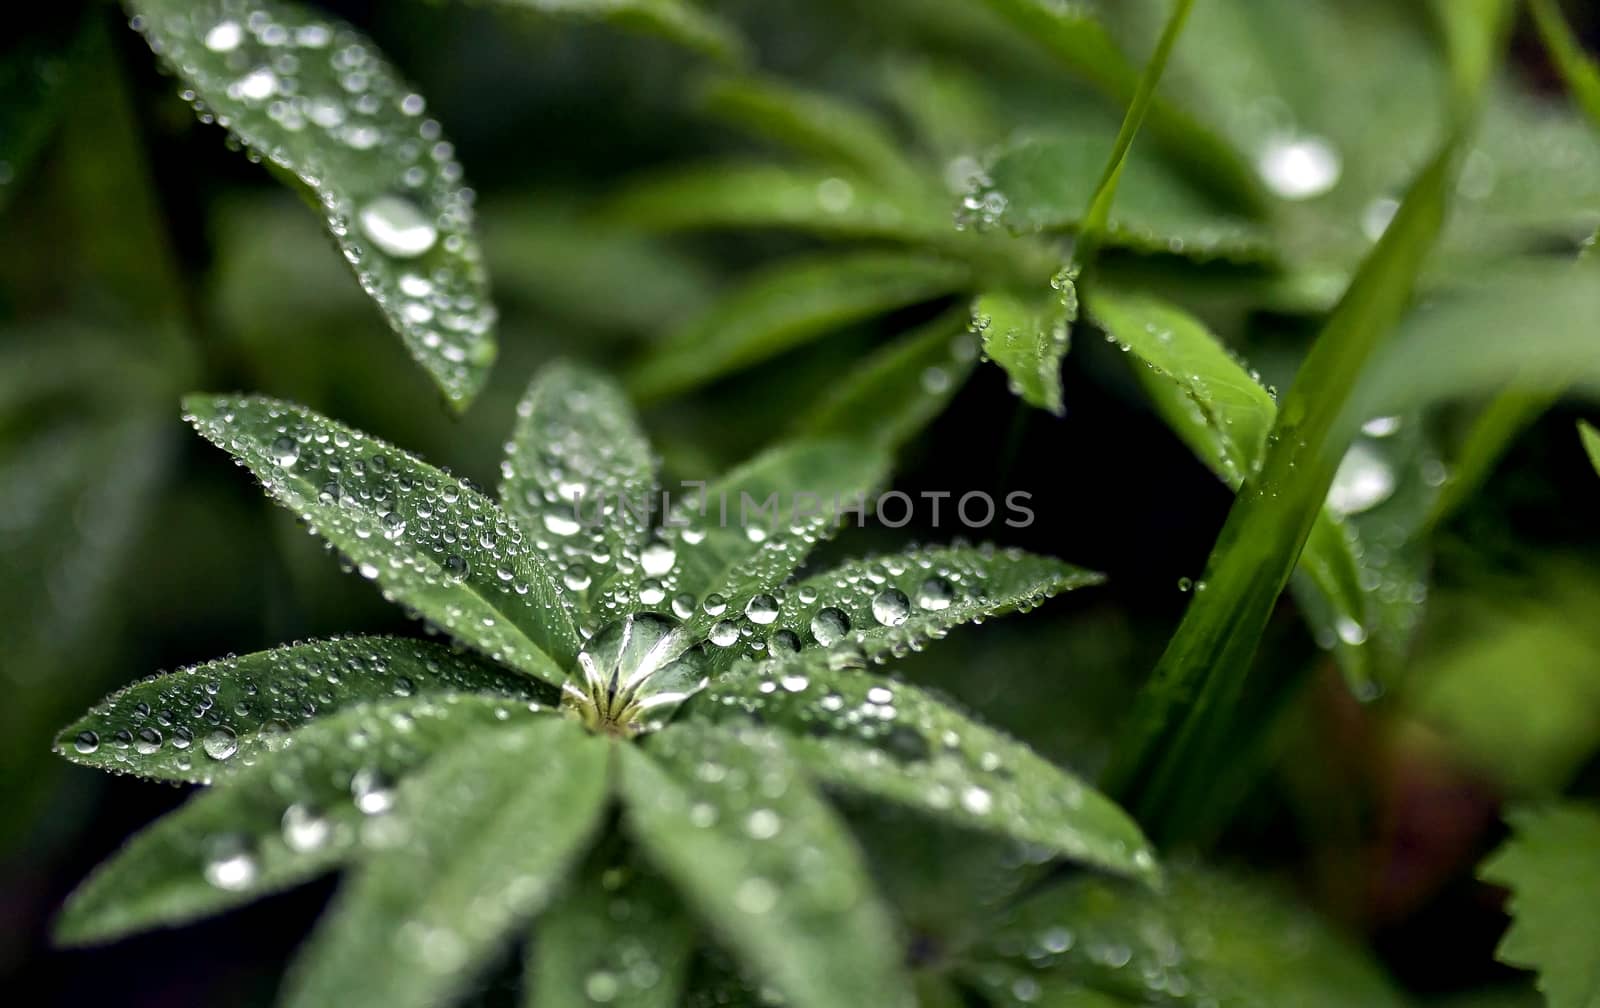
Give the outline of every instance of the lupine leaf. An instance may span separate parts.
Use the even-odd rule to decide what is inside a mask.
[[[880,121],[864,110],[826,94],[798,89],[774,80],[748,77],[712,79],[703,85],[700,96],[702,106],[712,114],[755,135],[766,136],[816,160],[883,186],[886,190],[912,196],[929,188],[928,177],[902,154],[903,146]]]
[[[1101,583],[1103,576],[1046,557],[986,545],[918,548],[877,557],[853,560],[785,587],[772,595],[777,615],[762,625],[746,615],[739,629],[747,647],[727,648],[712,657],[714,666],[726,667],[739,655],[782,654],[804,647],[840,648],[869,659],[906,653],[944,635],[952,627],[1019,609],[1028,610],[1058,592]],[[957,516],[964,505],[959,499],[933,502]]]
[[[1594,426],[1584,421],[1580,421],[1578,427],[1581,443],[1592,466],[1600,474],[1600,431],[1596,430]]]
[[[755,972],[780,991],[795,1008],[829,1008],[856,1004],[903,1008],[913,1003],[888,915],[878,901],[856,850],[842,824],[774,737],[685,721],[649,737],[644,747],[622,747],[620,783],[626,822],[643,853],[682,891],[684,899]]]
[[[722,622],[735,629],[753,595],[768,593],[802,563],[816,542],[835,533],[843,520],[841,512],[864,499],[884,481],[890,463],[881,451],[847,441],[801,441],[773,447],[684,499],[669,512],[665,530],[676,538],[677,554],[673,589],[699,600],[698,612],[685,612],[692,633],[701,633]]]
[[[737,228],[787,228],[829,236],[884,239],[911,244],[948,241],[953,235],[948,208],[936,205],[931,207],[860,180],[817,169],[745,163],[703,165],[652,176],[625,189],[605,206],[605,219],[653,230]]]
[[[496,0],[500,5],[529,11],[543,15],[601,19],[618,25],[651,33],[686,48],[727,63],[738,63],[747,58],[749,45],[733,24],[709,12],[690,0]]]
[[[508,718],[531,717],[527,702],[457,694],[432,695],[359,704],[280,735],[275,745],[239,759],[251,762],[217,787],[199,792],[189,802],[140,833],[89,877],[70,898],[57,925],[57,939],[75,944],[108,940],[136,930],[190,921],[310,879],[362,853],[404,840],[390,814],[396,784],[453,742],[496,729]]]
[[[541,917],[527,962],[526,1003],[530,1008],[587,1008],[599,1002],[623,1008],[678,1008],[695,944],[695,931],[682,914],[677,897],[658,877],[625,859],[616,865],[597,860],[562,898]]]
[[[653,457],[630,404],[616,382],[590,369],[560,362],[544,368],[530,385],[517,410],[518,418],[503,466],[499,498],[553,572],[559,572],[584,612],[592,608],[585,586],[592,582],[586,566],[597,553],[610,556],[612,568],[622,572],[623,587],[639,579],[639,558],[650,530],[655,482]]]
[[[993,156],[985,175],[967,198],[978,225],[999,225],[1018,233],[1077,230],[1103,173],[1107,137],[1037,133],[1014,139]],[[1157,162],[1135,155],[1125,161],[1123,181],[1105,224],[1104,244],[1149,252],[1166,252],[1198,259],[1264,260],[1270,258],[1270,243],[1262,228],[1243,217],[1220,208]]]
[[[496,660],[558,685],[580,645],[567,600],[530,542],[501,509],[472,486],[389,445],[298,406],[268,399],[190,396],[185,401],[188,418],[200,433],[254,472],[270,496],[293,511],[356,564],[361,575],[377,582],[388,596]]]
[[[1335,649],[1347,677],[1360,694],[1367,695],[1395,673],[1417,622],[1425,586],[1417,550],[1410,540],[1424,523],[1433,492],[1411,464],[1390,450],[1396,441],[1417,441],[1414,423],[1396,439],[1402,419],[1381,417],[1380,436],[1360,438],[1346,455],[1302,551],[1294,588],[1321,644]],[[1196,318],[1146,295],[1124,293],[1102,284],[1089,297],[1089,311],[1111,338],[1145,365],[1138,375],[1168,425],[1224,483],[1237,492],[1261,465],[1278,408],[1273,396]],[[1425,492],[1420,506],[1403,499],[1418,488]],[[1403,478],[1408,492],[1391,504]],[[1380,510],[1389,516],[1381,528],[1373,521]]]
[[[1171,872],[1167,888],[1160,893],[1103,877],[1081,876],[1066,880],[1021,903],[989,936],[987,945],[1005,968],[1048,984],[1074,983],[1132,1002],[1234,1008],[1261,1005],[1292,1005],[1308,1008],[1399,1008],[1406,1003],[1375,965],[1314,915],[1267,889],[1220,874],[1180,867]]]
[[[784,735],[783,747],[812,774],[828,786],[910,806],[926,814],[1049,849],[1062,856],[1117,873],[1152,881],[1159,877],[1153,852],[1130,817],[1111,801],[1018,742],[972,720],[912,686],[839,665],[837,655],[815,652],[742,668],[717,681],[695,700],[692,710],[705,720],[733,724],[751,720]]]
[[[970,331],[966,312],[950,313],[911,332],[867,357],[818,398],[796,422],[791,434],[803,438],[864,438],[892,452],[917,435],[957,394],[974,367],[978,357],[976,341]]]
[[[628,385],[638,395],[649,400],[679,393],[741,368],[765,360],[844,325],[955,292],[967,282],[970,271],[960,263],[922,253],[874,251],[858,251],[782,262],[755,275],[667,337],[632,372]]]
[[[282,1002],[291,1008],[333,1005],[380,1008],[426,1008],[449,1000],[506,942],[514,928],[548,903],[567,866],[581,859],[584,844],[600,825],[606,802],[610,743],[586,733],[567,718],[542,718],[485,730],[445,751],[426,770],[401,784],[393,816],[406,841],[370,855],[346,882],[292,970]]]
[[[201,664],[143,680],[116,692],[58,735],[56,752],[86,766],[161,780],[205,783],[237,776],[283,746],[286,732],[355,704],[439,692],[481,692],[533,699],[532,682],[467,654],[459,654],[437,643],[389,637],[350,637],[308,642]]]
[[[1012,392],[1031,405],[1061,415],[1065,410],[1060,373],[1062,361],[1069,347],[1071,327],[1077,316],[1077,295],[1073,277],[1063,274],[1053,281],[1054,294],[1027,299],[1009,292],[993,292],[980,295],[972,303],[972,326],[981,336],[985,355],[1006,371]]]
[[[384,316],[455,407],[464,408],[480,388],[495,355],[493,310],[473,231],[472,197],[460,180],[460,167],[437,122],[425,115],[425,100],[404,83],[377,50],[350,26],[288,0],[129,0],[128,4],[153,50],[185,81],[205,110],[263,159],[292,174],[315,193],[330,232]],[[286,54],[293,57],[293,71],[284,69]]]
[[[1537,986],[1545,995],[1548,1008],[1595,1008],[1600,1005],[1600,905],[1592,896],[1600,889],[1600,812],[1591,806],[1570,803],[1516,808],[1508,816],[1514,836],[1480,867],[1483,879],[1511,888],[1510,911],[1514,920],[1496,952],[1501,961],[1538,971]]]

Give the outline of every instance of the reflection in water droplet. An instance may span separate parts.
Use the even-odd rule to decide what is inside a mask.
[[[825,647],[838,643],[851,629],[849,618],[843,611],[834,607],[827,607],[818,611],[811,621],[810,627],[812,635],[819,644]]]
[[[218,727],[207,734],[202,741],[202,748],[209,757],[216,760],[226,760],[233,756],[239,747],[237,737],[233,731],[225,727]]]
[[[941,577],[933,577],[924,581],[918,589],[916,601],[919,608],[929,611],[942,611],[950,606],[954,597],[954,590],[949,581]]]
[[[243,39],[243,29],[237,20],[228,19],[218,23],[207,32],[203,40],[204,45],[213,52],[222,53],[229,52],[237,48]]]
[[[910,614],[910,603],[904,593],[894,588],[887,588],[874,597],[871,608],[874,619],[883,626],[892,627],[904,623]]]
[[[758,625],[769,625],[774,622],[779,614],[778,602],[769,594],[757,594],[750,599],[745,610],[745,615],[754,623]]]
[[[1326,139],[1311,135],[1280,135],[1269,139],[1259,152],[1256,163],[1258,173],[1269,188],[1279,197],[1290,200],[1303,200],[1322,195],[1332,189],[1338,182],[1342,168],[1339,153]]]
[[[74,749],[80,754],[87,755],[92,754],[98,750],[100,743],[99,737],[95,732],[86,730],[78,734],[74,741]]]
[[[1362,433],[1370,437],[1379,438],[1391,436],[1399,430],[1402,425],[1402,418],[1398,416],[1380,416],[1369,420],[1361,426]]]
[[[385,194],[372,200],[359,210],[358,218],[362,229],[376,246],[390,256],[398,258],[414,258],[427,252],[437,242],[438,232],[433,223],[407,198]]]
[[[365,815],[379,815],[387,812],[393,807],[395,800],[394,786],[386,776],[376,770],[362,769],[352,776],[350,787],[351,794],[358,809]]]

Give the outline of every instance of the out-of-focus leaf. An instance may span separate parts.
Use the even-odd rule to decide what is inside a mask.
[[[965,312],[948,314],[909,333],[867,357],[838,383],[830,388],[796,421],[790,433],[801,438],[834,438],[863,437],[891,452],[909,441],[946,407],[967,379],[978,359],[977,345],[969,329]]]
[[[778,656],[804,647],[840,648],[868,659],[915,650],[957,626],[1016,610],[1027,610],[1059,592],[1101,583],[1103,576],[1056,560],[1008,548],[956,546],[923,548],[848,562],[790,585],[773,598],[775,613],[749,642],[754,657],[764,652]],[[741,652],[730,647],[715,657],[723,667]],[[961,501],[936,500],[931,503],[960,513]]]
[[[695,931],[682,914],[677,897],[661,880],[626,860],[616,865],[595,862],[564,896],[541,917],[527,962],[526,1003],[530,1008],[587,1008],[599,1002],[624,1008],[679,1008],[695,940]]]
[[[17,182],[26,177],[40,150],[44,147],[62,105],[77,54],[73,51],[81,12],[69,7],[50,24],[22,23],[0,57],[0,211],[7,205]]]
[[[527,704],[489,697],[436,694],[426,697],[361,704],[279,735],[274,744],[236,757],[240,769],[220,786],[197,793],[188,803],[140,833],[85,881],[69,900],[57,925],[57,939],[75,944],[104,941],[141,929],[190,921],[294,885],[327,871],[365,850],[375,850],[400,838],[389,815],[397,783],[450,743],[494,730],[508,718],[531,717]]]
[[[1075,983],[1137,1004],[1216,1005],[1231,1008],[1272,1005],[1305,1008],[1399,1008],[1406,1003],[1375,964],[1313,914],[1258,884],[1188,867],[1171,871],[1166,889],[1160,893],[1104,877],[1079,876],[1056,885],[1021,904],[992,934],[987,945],[1007,976],[1012,969],[1053,985]]]
[[[700,93],[701,105],[712,114],[755,135],[767,137],[825,165],[835,166],[851,176],[867,179],[891,192],[932,196],[928,176],[902,154],[903,144],[867,111],[823,93],[802,90],[771,79],[718,77],[705,82]]]
[[[198,103],[259,156],[297,178],[315,194],[329,228],[361,284],[455,408],[464,409],[482,385],[495,354],[493,310],[473,230],[472,195],[460,182],[461,169],[437,122],[425,115],[425,99],[405,84],[369,42],[345,24],[287,0],[201,0],[129,0],[135,22],[157,54],[193,89]]]
[[[436,643],[388,637],[351,637],[309,642],[201,664],[143,680],[113,694],[59,734],[55,748],[60,755],[87,766],[154,779],[206,783],[239,775],[282,747],[288,731],[352,705],[420,694],[460,691],[552,699],[548,691],[530,692],[531,681]]]
[[[946,241],[962,237],[954,232],[948,207],[939,202],[930,205],[870,184],[864,180],[816,169],[735,162],[698,166],[649,177],[625,189],[605,206],[601,220],[655,230],[680,230],[730,228],[787,228],[826,236],[883,239],[913,244]]]
[[[1496,952],[1501,961],[1538,971],[1537,987],[1545,994],[1548,1008],[1596,1008],[1600,1003],[1600,903],[1591,897],[1600,889],[1600,813],[1590,806],[1566,803],[1515,809],[1508,816],[1514,836],[1480,868],[1484,879],[1511,888],[1510,910],[1514,921]]]
[[[1130,817],[1109,800],[1020,743],[974,721],[910,685],[838,665],[832,654],[814,653],[744,667],[715,682],[690,708],[701,719],[736,725],[750,720],[785,735],[783,746],[805,769],[830,787],[902,804],[940,819],[1044,847],[1075,861],[1152,882],[1160,877],[1153,852]]]
[[[1529,9],[1539,34],[1570,92],[1596,128],[1600,128],[1600,69],[1586,52],[1562,13],[1559,3],[1554,0],[1529,0]]]
[[[265,490],[356,563],[359,574],[378,583],[387,595],[493,659],[557,685],[580,647],[570,602],[526,536],[503,510],[467,483],[391,446],[298,406],[264,398],[191,396],[184,400],[188,419],[203,436],[231,454],[261,480]]]
[[[844,325],[953,293],[969,281],[970,271],[959,262],[912,252],[858,251],[784,261],[755,275],[667,337],[630,373],[629,386],[640,398],[653,399],[680,393],[744,367],[767,359]]]
[[[1406,711],[1441,734],[1468,763],[1516,794],[1546,794],[1559,792],[1600,745],[1600,642],[1587,615],[1600,605],[1600,587],[1591,576],[1560,567],[1545,567],[1533,585],[1490,585],[1475,596],[1448,596],[1441,604],[1441,642],[1427,649],[1410,675],[1401,699]]]
[[[732,23],[707,11],[691,0],[496,0],[502,6],[545,15],[604,20],[622,27],[650,33],[719,61],[738,64],[749,57],[749,43]]]
[[[1003,226],[1014,232],[1075,231],[1081,223],[1103,173],[1106,155],[1112,141],[1110,135],[1033,133],[1011,141],[992,157],[986,172],[966,198],[970,224],[978,226]],[[1205,259],[1263,261],[1271,258],[1270,240],[1262,228],[1248,219],[1216,207],[1208,198],[1154,160],[1136,154],[1127,157],[1118,194],[1105,223],[1105,245]]]
[[[1421,550],[1414,541],[1425,523],[1435,491],[1422,474],[1420,432],[1397,417],[1383,417],[1368,425],[1377,436],[1357,438],[1336,471],[1326,503],[1314,522],[1302,551],[1293,587],[1321,645],[1336,650],[1346,676],[1359,695],[1370,696],[1395,675],[1415,629],[1425,591]],[[1236,492],[1262,465],[1278,404],[1254,376],[1193,316],[1153,298],[1097,285],[1089,301],[1090,312],[1106,333],[1145,365],[1139,376],[1164,420],[1212,471]],[[1409,451],[1395,450],[1403,441]]]
[[[537,718],[479,732],[440,755],[425,771],[400,784],[393,816],[403,841],[369,855],[342,888],[286,980],[285,1005],[303,1008],[335,1005],[381,1008],[425,1008],[449,1001],[500,948],[515,927],[549,902],[557,884],[601,822],[607,796],[607,772],[612,746],[565,718]]]
[[[888,914],[878,901],[855,848],[842,824],[775,738],[763,733],[733,731],[701,722],[681,722],[648,738],[644,747],[621,748],[620,786],[627,822],[637,844],[729,947],[798,1008],[830,1008],[855,1004],[905,1008],[913,1003]]]
[[[1061,416],[1065,411],[1060,373],[1061,363],[1069,347],[1071,326],[1077,319],[1077,295],[1074,276],[1064,273],[1052,281],[1053,294],[1029,299],[1005,290],[981,294],[972,303],[972,328],[981,335],[984,354],[1006,372],[1012,392],[1029,404]]]
[[[766,594],[802,563],[816,543],[839,530],[843,509],[859,503],[884,482],[890,463],[885,453],[854,441],[802,441],[776,446],[709,484],[678,504],[667,517],[666,530],[678,539],[676,589],[701,602],[688,623],[691,634],[710,633],[714,643],[731,646],[737,638],[739,617],[772,623]],[[736,637],[724,640],[726,628],[732,628]],[[759,611],[753,619],[748,610],[753,606]]]
[[[586,567],[595,554],[608,555],[621,580],[608,582],[609,587],[626,590],[644,575],[638,563],[650,530],[655,480],[651,451],[625,394],[612,379],[592,370],[560,362],[547,366],[534,378],[517,409],[517,422],[502,465],[501,502],[553,571],[558,571],[586,614],[594,608],[585,590],[592,581]],[[581,580],[573,575],[574,565],[585,574]]]
[[[1580,421],[1578,427],[1581,443],[1592,466],[1600,473],[1600,432],[1587,422]]]
[[[982,991],[993,1008],[1105,1008],[1147,1008],[1148,1002],[1134,1000],[1088,988],[1071,979],[1040,974],[999,964],[985,964],[980,968],[971,970],[967,980]]]
[[[1474,417],[1469,428],[1457,445],[1450,461],[1449,471],[1428,518],[1429,528],[1437,528],[1469,500],[1489,477],[1495,465],[1514,439],[1559,398],[1559,390],[1511,386],[1494,396]]]

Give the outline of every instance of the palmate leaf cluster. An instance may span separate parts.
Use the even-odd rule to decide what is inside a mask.
[[[98,768],[211,787],[134,840],[83,887],[61,919],[62,938],[87,942],[188,920],[343,867],[348,877],[285,987],[290,1004],[434,1003],[465,995],[516,946],[528,1003],[970,1004],[1402,1004],[1362,955],[1262,886],[1184,863],[1161,875],[1138,826],[1107,797],[1018,743],[876,667],[968,623],[1097,579],[1039,555],[956,544],[806,569],[833,516],[781,510],[759,528],[705,522],[707,499],[869,493],[886,483],[894,455],[958,394],[983,353],[1029,407],[1068,412],[1062,365],[1085,334],[1121,352],[1140,400],[1238,498],[1183,620],[1122,732],[1104,785],[1157,839],[1206,843],[1228,822],[1298,674],[1253,659],[1284,588],[1362,701],[1396,690],[1401,713],[1446,733],[1472,764],[1532,804],[1511,816],[1516,835],[1482,872],[1515,892],[1502,959],[1534,970],[1556,1008],[1594,1002],[1594,929],[1572,884],[1594,873],[1588,806],[1543,803],[1570,785],[1599,735],[1589,636],[1566,617],[1593,599],[1586,576],[1552,577],[1526,605],[1497,607],[1460,646],[1418,653],[1436,534],[1471,497],[1512,438],[1566,389],[1595,387],[1593,238],[1600,223],[1600,133],[1500,67],[1510,3],[1217,3],[891,0],[851,15],[882,34],[871,68],[804,85],[766,69],[734,21],[683,0],[499,2],[499,16],[602,21],[663,36],[703,61],[686,93],[703,117],[754,144],[634,180],[574,216],[516,207],[496,236],[430,103],[353,27],[287,0],[130,1],[128,13],[188,102],[305,199],[381,318],[457,413],[482,392],[500,342],[485,270],[499,248],[546,265],[511,280],[512,293],[610,328],[662,329],[617,384],[576,365],[547,367],[521,400],[496,496],[305,408],[259,397],[189,398],[187,416],[366,579],[445,640],[346,636],[220,660],[127,687],[61,734],[59,752]],[[199,366],[180,283],[129,281],[132,242],[100,266],[151,337],[144,352],[78,375],[61,361],[114,360],[101,334],[53,333],[16,353],[7,374],[69,371],[106,413],[43,429],[18,471],[54,459],[44,493],[4,497],[9,514],[77,513],[105,557],[142,519],[170,452],[159,446],[163,409]],[[789,390],[805,406],[780,443],[661,515],[624,506],[655,491],[655,462],[628,404],[679,398],[804,352],[827,336],[905,321],[905,331],[820,387]],[[899,903],[880,897],[856,837],[826,793],[872,807],[895,805],[1020,852],[990,898],[928,956]],[[782,251],[715,292],[666,248],[695,232],[783,232]],[[45,72],[23,75],[40,116],[0,124],[1,191],[35,157],[64,89]],[[1552,2],[1532,0],[1532,23],[1582,110],[1594,117],[1597,76]],[[105,591],[86,576],[25,624],[23,665]],[[35,540],[39,564],[81,569],[66,528]],[[1463,437],[1437,439],[1439,406],[1477,396]],[[128,494],[91,508],[84,474],[109,465]],[[16,381],[0,406],[20,416],[61,392]],[[72,204],[105,208],[104,185],[89,175],[63,183]],[[1547,655],[1529,689],[1506,692],[1497,671]],[[105,40],[84,28],[63,57],[95,64]],[[1284,331],[1320,332],[1303,360],[1274,344]],[[118,208],[132,235],[149,232],[150,208]],[[131,150],[115,128],[74,142]],[[46,68],[57,55],[27,50],[20,65]]]

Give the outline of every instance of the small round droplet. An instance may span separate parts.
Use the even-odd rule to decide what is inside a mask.
[[[818,611],[813,617],[810,624],[811,633],[817,643],[825,647],[832,646],[844,638],[851,628],[850,620],[842,610],[834,607],[827,607]]]
[[[711,627],[708,636],[711,642],[720,647],[730,646],[738,640],[739,634],[737,625],[730,620],[720,620]]]
[[[875,596],[872,602],[872,613],[875,620],[880,624],[887,627],[897,626],[905,622],[910,614],[910,602],[904,593],[894,588],[886,588]]]
[[[357,772],[352,778],[350,788],[352,796],[357,807],[364,815],[379,815],[389,811],[393,807],[395,800],[394,787],[387,777],[375,770],[364,769]]]
[[[745,608],[745,615],[753,623],[764,626],[773,623],[779,615],[779,607],[777,601],[769,594],[758,594],[751,598]]]
[[[932,577],[922,582],[917,592],[916,603],[919,608],[928,611],[940,611],[950,607],[954,598],[954,589],[949,581],[941,577]]]
[[[443,561],[444,573],[450,578],[458,581],[464,579],[470,571],[470,566],[464,558],[457,554],[448,554]]]
[[[229,759],[238,751],[238,740],[236,734],[230,729],[226,727],[218,727],[209,732],[202,740],[202,747],[207,756],[214,760],[223,761]]]
[[[646,546],[640,555],[640,565],[646,575],[653,577],[662,577],[671,571],[676,561],[676,552],[670,545],[658,541]]]
[[[204,875],[208,882],[217,888],[229,891],[238,891],[248,888],[256,879],[258,872],[258,863],[245,838],[230,835],[219,838],[212,843],[210,853],[204,869]]]
[[[332,828],[329,820],[310,807],[298,803],[289,806],[285,811],[281,821],[282,834],[285,842],[292,850],[304,853],[316,850],[324,846],[331,836]]]
[[[163,739],[162,734],[155,728],[147,726],[140,729],[135,735],[135,750],[142,755],[152,755],[160,749]]]
[[[204,36],[203,43],[208,50],[217,53],[226,53],[235,50],[243,40],[243,29],[237,20],[228,19],[217,23]]]
[[[74,740],[74,748],[77,753],[87,755],[95,753],[100,745],[99,735],[92,731],[85,730],[79,733]]]
[[[271,447],[273,461],[280,466],[286,468],[292,466],[299,460],[299,446],[295,439],[286,435],[277,438],[272,442]]]

